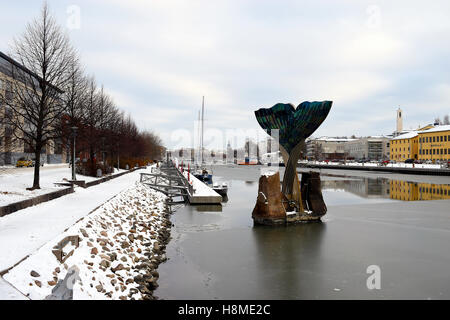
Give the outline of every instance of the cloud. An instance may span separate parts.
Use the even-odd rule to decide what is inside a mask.
[[[334,104],[329,116],[315,134],[336,136],[351,135],[389,134],[395,129],[395,109],[400,105],[406,114],[405,127],[415,126],[448,113],[449,94],[450,44],[447,40],[450,34],[449,3],[445,1],[378,1],[373,5],[358,1],[288,1],[278,2],[261,0],[217,1],[192,0],[140,1],[103,0],[94,2],[78,0],[71,3],[81,7],[82,29],[69,32],[74,43],[80,51],[87,70],[95,75],[116,100],[119,106],[131,114],[141,128],[151,129],[161,134],[166,144],[171,145],[171,133],[178,129],[192,130],[200,108],[202,96],[206,97],[206,126],[223,130],[237,128],[258,128],[253,112],[257,108],[271,106],[278,102],[290,102],[296,105],[305,100],[333,100]],[[23,29],[26,18],[38,14],[35,7],[18,6],[11,3],[1,17],[8,20],[8,29],[0,29],[0,39],[4,40],[14,37],[8,30]],[[52,0],[50,4],[63,25],[66,18],[66,8],[70,3]]]

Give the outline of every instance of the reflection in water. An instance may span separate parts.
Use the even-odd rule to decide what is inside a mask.
[[[307,224],[290,225],[283,228],[275,228],[268,226],[255,226],[252,230],[254,242],[256,260],[258,268],[254,270],[256,277],[265,288],[261,289],[272,292],[272,299],[293,299],[302,297],[312,293],[318,290],[315,286],[316,282],[308,281],[308,276],[312,273],[320,273],[321,244],[325,234],[326,228],[326,223],[311,223]]]
[[[439,184],[421,183],[416,183],[404,181],[395,180],[391,180],[390,182],[391,198],[393,199],[406,201],[425,200],[439,200],[450,199],[450,185]]]
[[[322,190],[343,190],[364,198],[385,198],[404,201],[427,200],[437,200],[450,199],[450,185],[446,184],[437,184],[423,183],[395,180],[391,180],[383,178],[351,178],[353,179],[333,180],[322,180]]]

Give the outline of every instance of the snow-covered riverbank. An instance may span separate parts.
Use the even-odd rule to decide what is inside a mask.
[[[4,275],[4,279],[10,283],[31,299],[43,299],[50,294],[57,282],[65,277],[68,269],[73,266],[78,267],[80,279],[75,282],[74,288],[74,299],[153,299],[152,290],[157,287],[158,273],[156,269],[159,263],[165,260],[164,249],[169,237],[171,224],[165,206],[165,196],[136,182],[136,184],[120,193],[87,216],[83,218],[64,232],[47,243],[14,268]],[[78,235],[80,239],[80,246],[74,250],[74,254],[61,264],[52,253],[52,249],[60,240],[69,235]]]

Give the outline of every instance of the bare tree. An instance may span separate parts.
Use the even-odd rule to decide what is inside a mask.
[[[39,189],[40,165],[40,159],[41,151],[50,146],[61,135],[58,129],[62,116],[67,109],[61,97],[62,92],[61,88],[65,88],[72,63],[76,59],[76,55],[66,35],[50,14],[47,4],[43,4],[40,16],[27,25],[26,30],[21,37],[15,40],[12,57],[25,68],[12,64],[12,70],[13,79],[12,83],[13,99],[4,99],[10,111],[6,119],[16,139],[27,145],[34,154],[35,160],[34,179],[31,189]]]
[[[74,149],[73,151],[74,146],[72,136],[75,133],[72,128],[78,128],[82,127],[83,114],[87,99],[88,80],[84,75],[81,65],[76,61],[74,61],[70,66],[70,71],[67,83],[66,84],[62,98],[64,102],[66,110],[60,125],[61,136],[64,138],[63,140],[66,147],[69,147],[71,162],[71,166],[75,167]]]
[[[443,124],[446,125],[450,125],[449,115],[445,115],[444,117]]]

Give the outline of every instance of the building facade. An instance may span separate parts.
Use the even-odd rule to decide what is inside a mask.
[[[354,141],[349,141],[345,144],[345,148],[347,159],[362,160],[382,160],[389,159],[390,155],[390,138],[383,136],[373,136],[357,139],[352,140]]]
[[[408,133],[403,134],[392,139],[390,145],[390,160],[393,160],[397,162],[403,162],[408,159],[418,159],[418,135],[417,131],[413,131]]]
[[[410,132],[399,136],[392,139],[391,144],[391,160],[403,162],[408,159],[425,161],[429,160],[435,163],[442,162],[446,162],[450,160],[450,125],[437,125],[435,126],[427,126],[419,130]]]
[[[0,51],[0,165],[15,165],[18,159],[22,157],[32,159],[34,156],[30,147],[21,139],[13,139],[19,134],[6,124],[4,120],[6,116],[9,116],[12,111],[8,108],[8,104],[14,103],[15,99],[13,81],[15,81],[12,76],[13,68],[17,68],[21,72],[25,72],[37,78],[37,76],[33,74],[27,69],[11,58]],[[60,143],[56,144],[51,140],[42,150],[41,159],[41,163],[61,163],[63,158],[63,149]],[[20,84],[26,87],[28,84],[22,83]]]
[[[440,125],[433,128],[421,131],[418,134],[418,159],[423,160],[430,160],[434,162],[445,162],[450,160],[450,125]]]
[[[346,158],[346,152],[345,147],[346,143],[357,139],[339,138],[322,137],[315,139],[308,139],[306,142],[306,155],[308,160],[337,160]]]

